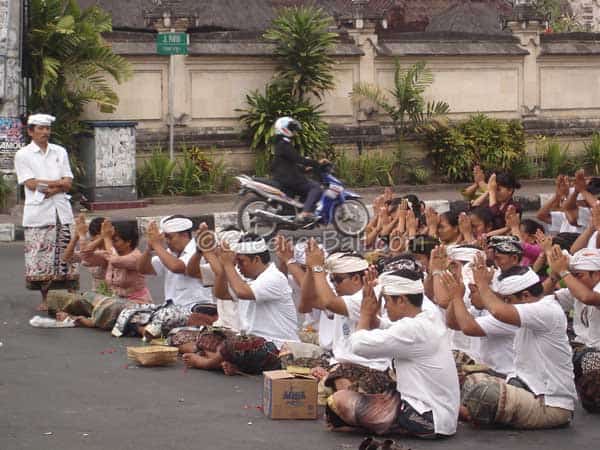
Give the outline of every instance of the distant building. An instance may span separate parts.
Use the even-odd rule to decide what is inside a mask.
[[[596,32],[600,32],[600,0],[569,0],[575,19],[585,27],[589,31]]]

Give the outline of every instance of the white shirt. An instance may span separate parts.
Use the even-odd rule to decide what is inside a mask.
[[[45,153],[35,143],[31,143],[16,152],[14,162],[19,185],[31,179],[57,181],[64,177],[73,178],[73,174],[70,167],[67,151],[61,146],[49,143]],[[61,224],[73,224],[73,212],[66,193],[60,192],[46,199],[42,192],[30,190],[24,185],[25,199],[23,221],[23,227],[42,227],[56,224],[57,214]]]
[[[397,376],[397,389],[405,400],[420,414],[430,411],[433,413],[435,433],[452,436],[456,432],[460,400],[460,391],[456,367],[444,325],[438,315],[431,311],[423,311],[413,318],[404,318],[394,322],[380,321],[382,329],[357,331],[350,338],[352,351],[366,358],[393,358]]]
[[[560,305],[567,311],[573,308],[573,328],[576,335],[575,341],[600,351],[600,309],[598,306],[588,305],[580,301],[573,296],[569,289],[565,288],[556,291],[554,294]],[[600,283],[594,287],[594,292],[600,293]]]
[[[210,287],[205,287],[200,279],[186,275],[185,273],[177,273],[173,272],[166,267],[158,256],[152,256],[151,263],[157,275],[164,276],[164,292],[165,300],[171,299],[174,304],[184,306],[199,303],[215,303]],[[169,248],[167,252],[175,256],[187,266],[189,261],[196,251],[195,240],[190,240],[179,256],[175,255]]]
[[[584,227],[571,225],[568,220],[565,212],[561,211],[551,211],[551,223],[549,229],[550,232],[557,233],[569,232],[576,233],[581,233],[584,231]],[[581,223],[579,221],[579,226]]]
[[[299,342],[297,331],[297,314],[289,285],[286,277],[272,262],[256,279],[246,281],[254,294],[255,300],[249,300],[239,299],[240,326],[242,331],[262,337],[274,343],[279,348],[286,342]],[[230,288],[231,297],[237,298],[234,294]]]
[[[486,336],[480,338],[479,356],[479,360],[495,371],[505,375],[514,372],[515,367],[514,362],[515,357],[514,346],[514,337],[519,327],[499,321],[489,313],[485,315],[474,319],[486,334]]]
[[[358,321],[360,317],[360,310],[363,297],[363,290],[359,289],[355,294],[343,296],[341,297],[346,306],[348,316],[336,314],[333,321],[333,334],[332,351],[335,359],[331,361],[357,364],[381,371],[385,370],[391,366],[391,357],[383,358],[372,358],[361,356],[352,351],[350,339],[351,335],[355,332]]]
[[[577,397],[574,381],[571,347],[566,333],[567,323],[566,317],[562,309],[553,296],[547,296],[535,302],[515,305],[520,318],[521,326],[515,336],[515,370],[508,375],[507,380],[514,377],[518,377],[529,386],[535,395],[544,395],[545,405],[553,407],[558,407],[573,411]]]

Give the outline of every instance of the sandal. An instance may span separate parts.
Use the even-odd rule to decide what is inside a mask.
[[[361,443],[359,447],[359,450],[376,450],[380,448],[381,448],[382,442],[376,440],[371,437],[366,437]]]

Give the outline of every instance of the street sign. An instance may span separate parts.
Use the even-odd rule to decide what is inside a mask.
[[[160,55],[188,55],[188,34],[184,32],[168,32],[166,33],[158,33],[156,41],[157,47],[157,53]]]

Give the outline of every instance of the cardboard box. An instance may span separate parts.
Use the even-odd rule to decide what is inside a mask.
[[[317,419],[317,398],[318,382],[316,378],[310,376],[290,373],[285,370],[278,370],[264,372],[263,406],[265,415],[272,419]]]

